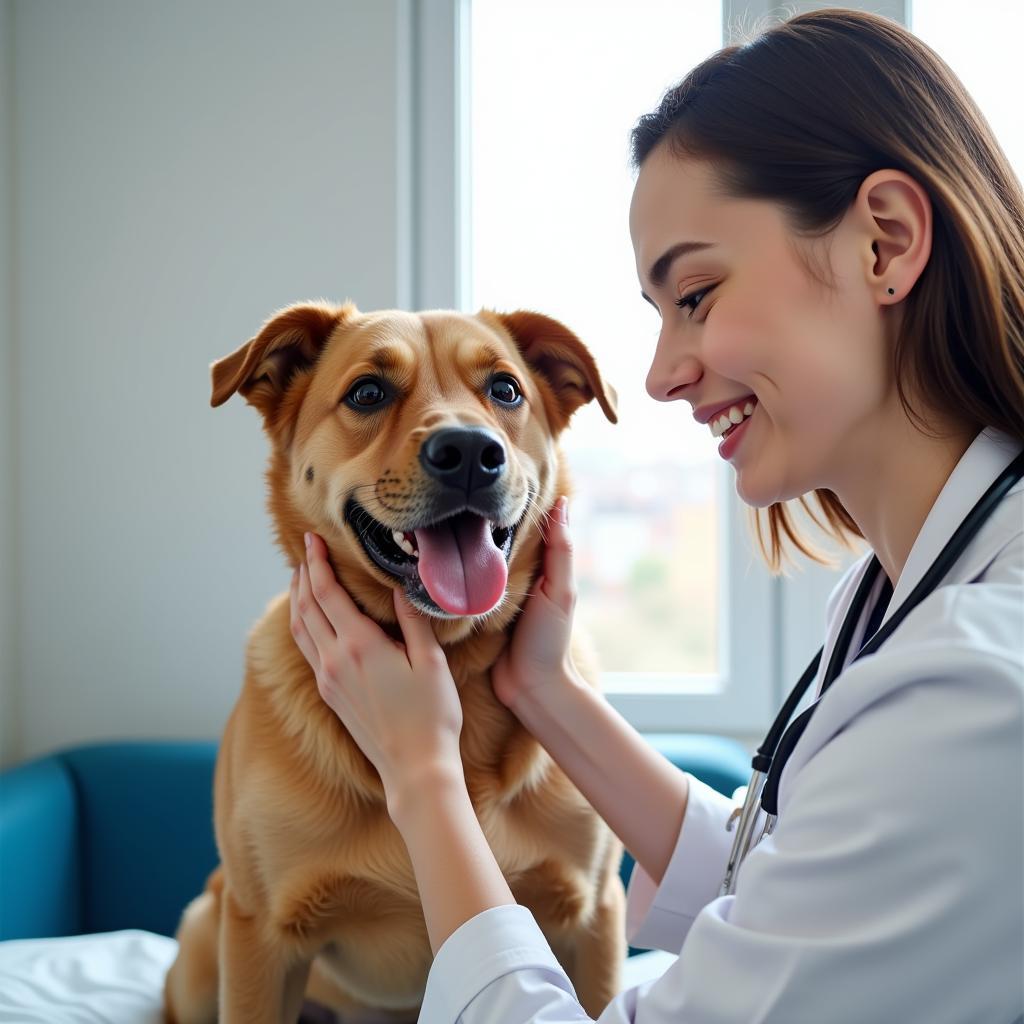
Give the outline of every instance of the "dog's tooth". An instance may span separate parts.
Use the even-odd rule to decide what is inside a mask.
[[[415,533],[396,530],[391,530],[392,538],[396,545],[405,553],[411,557],[416,558],[419,553],[415,543]]]

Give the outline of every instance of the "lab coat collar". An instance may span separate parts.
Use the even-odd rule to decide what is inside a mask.
[[[979,433],[955,466],[929,512],[912,548],[896,586],[883,620],[888,620],[925,574],[951,536],[982,495],[1022,449],[1022,445],[1010,436],[991,428],[986,428]]]

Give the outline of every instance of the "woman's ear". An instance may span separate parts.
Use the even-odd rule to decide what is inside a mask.
[[[312,365],[318,358],[335,328],[358,312],[351,302],[339,307],[324,303],[306,303],[291,306],[279,311],[269,318],[257,335],[229,355],[211,364],[212,393],[211,404],[214,408],[227,401],[236,391],[261,412],[268,423],[273,420],[289,383],[296,373]]]
[[[557,320],[535,312],[523,310],[507,313],[481,310],[480,315],[485,319],[497,322],[510,334],[528,364],[550,388],[549,416],[555,434],[563,430],[576,409],[596,398],[606,417],[613,423],[617,422],[617,396],[615,390],[604,381],[590,352],[575,334]]]
[[[926,266],[931,253],[933,216],[931,201],[925,189],[910,175],[894,169],[883,169],[868,175],[861,185],[855,202],[870,243],[866,271],[869,285],[877,291],[882,304],[893,304],[902,301],[912,289]]]

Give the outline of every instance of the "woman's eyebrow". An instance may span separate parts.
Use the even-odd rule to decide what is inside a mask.
[[[653,263],[648,274],[648,279],[654,287],[659,287],[664,284],[669,270],[672,264],[678,257],[694,252],[702,251],[714,247],[713,243],[691,241],[678,243],[672,246],[667,250]]]

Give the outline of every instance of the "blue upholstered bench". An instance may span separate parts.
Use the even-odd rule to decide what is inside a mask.
[[[183,906],[200,891],[217,858],[212,829],[212,780],[216,743],[147,741],[75,746],[0,772],[0,940],[79,935],[133,928],[173,936]],[[650,734],[647,739],[674,763],[726,795],[747,781],[750,759],[738,743],[718,736],[690,734]],[[633,861],[626,855],[621,869],[627,880]]]

